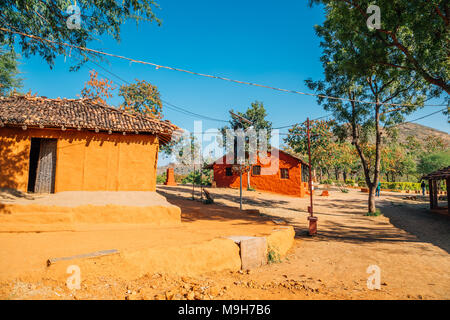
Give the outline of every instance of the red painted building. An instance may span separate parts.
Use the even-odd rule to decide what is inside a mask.
[[[304,162],[299,158],[289,154],[283,151],[279,150],[278,160],[275,154],[272,159],[270,151],[267,157],[262,159],[258,158],[256,164],[252,165],[250,172],[250,187],[256,190],[264,191],[300,197],[304,197],[308,189],[308,164]],[[234,171],[232,164],[227,164],[224,155],[220,164],[217,160],[205,168],[213,169],[214,175],[214,180],[217,187],[224,187],[239,188],[240,182],[239,173]],[[242,179],[243,188],[247,188],[248,173],[244,173]]]

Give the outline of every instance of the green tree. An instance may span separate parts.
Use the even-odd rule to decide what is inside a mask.
[[[329,175],[328,168],[334,164],[333,163],[335,159],[330,146],[332,144],[333,134],[331,130],[331,122],[323,120],[312,120],[310,123],[310,128],[311,162],[312,169],[319,169],[321,174],[323,168]],[[291,150],[307,159],[308,157],[308,149],[307,124],[305,122],[300,124],[296,124],[288,130],[288,135],[283,141],[289,146]]]
[[[2,96],[6,95],[12,91],[18,89],[22,87],[22,80],[18,76],[19,72],[18,65],[18,57],[14,50],[9,48],[5,46],[0,46],[0,95]]]
[[[228,126],[221,128],[223,138],[222,145],[226,147],[226,130],[231,129],[235,130],[240,129],[246,130],[250,128],[253,128],[256,134],[259,135],[261,130],[265,130],[267,134],[267,145],[269,149],[270,143],[270,139],[272,128],[272,123],[265,119],[268,115],[263,103],[263,102],[256,101],[251,103],[251,106],[244,112],[234,112],[233,108],[229,111],[238,115],[238,117],[231,116]],[[246,158],[247,176],[247,188],[251,190],[251,165],[247,162],[250,162]],[[246,151],[248,151],[248,141],[249,137],[246,137]],[[248,122],[239,118],[240,117],[241,117],[249,121]]]
[[[121,106],[125,110],[134,113],[139,113],[150,116],[158,118],[162,118],[162,103],[160,98],[160,94],[156,86],[149,83],[144,80],[136,80],[136,83],[131,84],[127,85],[122,85],[119,90],[119,95],[125,100]]]
[[[408,71],[418,75],[427,82],[450,94],[449,24],[450,18],[449,2],[445,0],[412,1],[408,0],[361,0],[310,0],[310,4],[320,3],[325,6],[327,13],[327,20],[324,27],[335,29],[337,38],[352,40],[357,50],[348,62],[347,67],[354,73],[361,69],[363,75],[366,66],[388,67],[393,70]],[[371,14],[367,13],[367,8],[373,4],[377,5],[381,12],[381,29],[368,29],[367,21]]]
[[[63,43],[83,47],[102,36],[107,35],[112,36],[116,41],[120,41],[121,25],[130,19],[137,23],[143,21],[154,21],[160,24],[160,20],[155,15],[153,10],[159,6],[152,0],[127,0],[123,1],[105,0],[79,0],[75,2],[68,0],[2,0],[0,4],[0,24],[1,28],[36,36],[53,41],[53,43],[32,39],[14,34],[4,30],[0,30],[0,42],[6,42],[10,44],[17,44],[21,49],[22,54],[26,57],[38,54],[52,67],[56,56],[60,54],[69,55],[69,49],[61,44]],[[79,51],[83,58],[76,68],[88,60],[96,55],[84,51]],[[67,23],[78,17],[80,18],[80,28],[69,28]],[[80,10],[79,15],[68,8],[76,3]]]
[[[417,167],[417,171],[422,175],[425,175],[437,170],[450,166],[450,151],[446,151],[442,152],[428,154],[425,154],[421,157]]]
[[[325,81],[305,81],[309,88],[322,95],[318,97],[318,103],[322,104],[327,111],[333,112],[338,123],[351,129],[342,131],[350,134],[351,140],[359,155],[366,182],[369,189],[368,208],[370,213],[376,212],[375,199],[375,190],[380,178],[383,127],[390,126],[403,120],[405,115],[411,113],[421,106],[427,97],[437,96],[440,91],[427,82],[415,71],[408,68],[395,68],[361,56],[360,51],[365,50],[364,46],[375,48],[373,44],[376,40],[366,36],[366,32],[357,32],[346,30],[344,26],[348,24],[354,25],[357,30],[362,28],[358,23],[367,28],[366,22],[359,18],[355,18],[355,13],[347,6],[345,1],[326,1],[325,9],[326,19],[322,26],[316,26],[316,32],[324,40],[320,43],[324,51],[321,59],[325,75]],[[386,47],[379,47],[378,54],[387,56],[391,54]],[[341,97],[351,101],[332,99],[325,96]],[[391,107],[389,103],[404,105]],[[361,101],[370,101],[374,103],[366,103]]]

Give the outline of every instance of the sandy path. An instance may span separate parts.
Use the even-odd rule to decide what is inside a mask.
[[[87,275],[83,282],[83,288],[75,293],[69,292],[59,279],[46,278],[33,283],[22,281],[9,282],[0,284],[0,298],[30,298],[73,299],[75,294],[78,299],[104,298],[108,299],[141,298],[149,299],[171,297],[182,298],[193,291],[198,299],[426,299],[450,299],[449,255],[450,249],[450,218],[428,213],[426,200],[416,202],[403,200],[404,195],[384,193],[378,203],[384,216],[365,217],[367,196],[353,189],[347,194],[332,190],[329,197],[315,197],[315,212],[319,219],[319,235],[313,238],[307,236],[306,208],[309,200],[265,193],[244,191],[244,209],[256,208],[265,214],[286,220],[296,228],[296,243],[282,263],[273,263],[253,271],[249,274],[223,272],[206,274],[193,278],[150,275],[131,281],[96,274]],[[230,234],[256,232],[255,226],[261,223],[253,218],[244,216],[237,210],[239,191],[230,189],[209,189],[217,205],[205,205],[191,200],[191,186],[166,187],[158,185],[158,192],[170,202],[182,208],[182,219],[189,236],[183,235],[182,241],[211,236],[221,232]],[[147,245],[144,234],[151,231],[144,228],[133,236],[106,230],[101,234],[107,244],[115,243],[114,236],[121,238],[131,237],[135,244]],[[381,268],[381,290],[368,290],[366,267],[376,264]],[[30,237],[23,245],[35,242],[31,235],[14,235],[14,237]],[[0,243],[4,244],[11,235],[0,235]],[[45,237],[53,237],[49,232]]]
[[[448,272],[450,265],[450,218],[427,212],[427,200],[415,202],[402,200],[405,195],[385,192],[377,202],[384,216],[374,217],[364,216],[366,211],[367,195],[352,189],[347,194],[337,191],[331,191],[329,197],[315,197],[315,213],[319,219],[319,236],[312,238],[307,236],[307,209],[309,198],[302,199],[266,193],[244,191],[244,208],[258,208],[264,213],[284,219],[296,228],[298,242],[285,263],[266,267],[268,274],[284,274],[291,278],[298,278],[299,273],[315,279],[320,279],[333,293],[346,298],[411,298],[450,299],[450,276]],[[227,189],[209,189],[216,202],[224,205],[238,207],[239,190]],[[368,275],[365,271],[369,265],[378,265],[381,269],[382,290],[376,292],[368,290],[366,284]],[[177,194],[181,196],[190,197],[191,187],[159,187],[162,194]]]

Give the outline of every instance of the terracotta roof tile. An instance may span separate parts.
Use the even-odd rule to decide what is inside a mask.
[[[122,110],[98,103],[91,99],[49,99],[45,97],[35,97],[28,95],[24,96],[20,95],[15,95],[10,97],[0,97],[0,126],[21,126],[26,125],[31,127],[38,126],[46,128],[50,128],[61,127],[104,131],[127,132],[148,133],[158,135],[163,142],[170,141],[173,131],[179,128],[166,120],[161,120],[139,115],[132,114]]]

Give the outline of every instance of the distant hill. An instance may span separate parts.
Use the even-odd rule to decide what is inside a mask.
[[[189,174],[192,170],[192,166],[184,166],[172,163],[168,164],[170,165],[158,166],[157,169],[157,175],[164,174],[162,173],[166,172],[167,168],[171,167],[174,168],[174,173],[178,175],[185,175]]]
[[[416,137],[420,141],[424,141],[425,138],[429,136],[435,136],[440,137],[446,142],[449,147],[450,145],[450,136],[448,133],[429,127],[414,123],[404,123],[406,124],[399,125],[398,128],[399,137],[400,141],[404,142],[408,136],[412,136]]]

